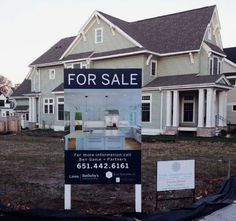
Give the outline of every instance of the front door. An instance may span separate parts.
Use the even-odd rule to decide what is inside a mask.
[[[182,123],[185,124],[194,124],[195,122],[195,99],[194,95],[183,95],[182,102]]]

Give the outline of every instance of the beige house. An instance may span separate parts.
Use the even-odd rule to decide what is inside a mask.
[[[142,106],[142,133],[151,135],[160,134],[177,134],[181,132],[190,132],[195,133],[199,136],[214,136],[217,130],[226,126],[227,122],[227,93],[232,87],[230,83],[222,73],[226,55],[223,50],[220,31],[220,23],[216,6],[211,6],[177,13],[133,22],[128,22],[98,11],[94,12],[80,29],[78,35],[66,38],[60,40],[42,55],[30,64],[31,72],[27,79],[31,81],[31,91],[22,95],[29,100],[29,120],[30,126],[37,126],[41,128],[52,128],[56,130],[64,130],[65,125],[64,116],[64,100],[63,77],[64,68],[141,68],[143,75],[142,81],[143,85]]]

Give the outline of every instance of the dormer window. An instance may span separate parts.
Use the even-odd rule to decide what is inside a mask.
[[[211,27],[208,27],[207,33],[208,39],[208,40],[212,40],[212,31]]]
[[[95,41],[96,45],[98,43],[103,43],[103,28],[98,28],[96,29],[95,30]]]

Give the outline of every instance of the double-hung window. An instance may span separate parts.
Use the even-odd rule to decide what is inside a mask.
[[[143,95],[142,98],[142,122],[151,122],[151,95]]]
[[[103,43],[103,28],[96,28],[95,31],[95,41],[96,45],[98,43]]]
[[[54,112],[54,99],[52,98],[44,98],[43,103],[44,110],[44,114],[53,114]]]
[[[64,120],[64,97],[58,97],[57,100],[57,113],[58,111],[57,115],[57,119],[60,120]]]

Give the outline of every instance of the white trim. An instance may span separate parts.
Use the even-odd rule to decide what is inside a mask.
[[[232,112],[236,112],[236,110],[233,110],[234,106],[236,107],[236,104],[233,104],[232,106],[232,110],[231,108]]]
[[[142,90],[143,92],[148,91],[146,92],[150,91],[154,91],[158,90],[159,91],[163,89],[165,90],[182,89],[187,89],[192,90],[194,88],[201,88],[212,87],[226,89],[231,89],[234,87],[230,86],[217,85],[214,83],[210,83],[212,84],[206,83],[202,83],[204,84],[197,84],[181,85],[170,86],[154,87],[148,87],[142,88]]]
[[[130,41],[137,46],[141,48],[142,47],[143,47],[142,45],[135,40],[125,32],[119,28],[119,27],[115,25],[103,16],[98,12],[97,12],[100,17],[101,18],[110,25],[112,25],[119,33],[125,37]]]
[[[43,98],[43,114],[54,114],[55,113],[54,108],[55,110],[54,103],[55,103],[54,100],[54,98],[50,97],[46,98]],[[48,113],[45,113],[45,105],[47,105],[48,107]],[[50,113],[50,108],[49,107],[51,104],[53,106],[52,113]],[[54,102],[51,103],[49,103],[50,99],[51,100]],[[45,101],[48,100],[48,102],[47,104]]]
[[[158,53],[148,50],[142,50],[134,52],[123,53],[110,55],[106,56],[97,57],[93,58],[91,58],[92,54],[88,57],[91,61],[95,60],[99,60],[112,58],[126,56],[139,54],[144,53],[150,53],[154,55],[161,56],[178,55],[183,54],[187,54],[191,52],[193,53],[201,51],[198,48],[198,50],[186,51],[177,52],[165,53],[162,54]],[[28,67],[43,67],[47,66],[64,65],[62,64],[78,61],[83,61],[87,59],[88,58],[82,58],[80,59],[75,59],[63,61],[60,61],[48,63],[39,64],[32,66],[31,65]]]
[[[141,100],[141,104],[145,103],[149,103],[150,105],[150,117],[149,121],[142,121],[142,123],[151,123],[152,121],[152,94],[150,93],[145,93],[143,94],[142,93]],[[142,100],[142,97],[144,96],[148,96],[151,98],[148,100]]]
[[[92,20],[94,18],[95,18],[94,22],[96,22],[96,17],[99,17],[104,21],[110,26],[114,27],[118,32],[130,41],[135,45],[141,48],[143,46],[131,37],[126,33],[119,28],[119,27],[115,25],[103,16],[97,11],[94,11],[90,17],[87,20],[82,27],[78,33],[77,37],[74,39],[70,45],[62,55],[59,60],[63,59],[72,49],[79,38],[80,37],[80,33],[82,32],[86,29],[86,32],[92,27],[87,28],[88,25]]]
[[[160,109],[161,107],[160,118],[160,127],[162,130],[163,126],[163,91],[160,91],[161,95],[161,99],[160,104],[161,102]]]
[[[60,94],[64,94],[64,91],[57,91],[55,92],[51,92],[51,93],[56,95]]]
[[[197,131],[197,127],[178,127],[178,131]]]
[[[190,59],[191,64],[194,64],[194,58],[192,52],[189,53]]]
[[[55,69],[49,69],[49,80],[55,80],[56,76],[56,72]]]
[[[212,34],[212,29],[209,25],[207,28],[207,38],[210,40],[212,40],[212,36],[213,32]]]
[[[157,60],[153,60],[152,58],[150,66],[150,76],[156,76],[157,76]],[[152,73],[152,64],[155,63],[155,71],[154,75]]]
[[[146,65],[149,65],[150,62],[152,57],[154,56],[151,54],[150,54],[147,59],[146,61]]]
[[[182,103],[181,101],[182,105],[181,103],[182,108],[181,119],[181,123],[183,123],[184,125],[184,123],[188,124],[188,123],[192,124],[196,123],[195,120],[196,112],[195,114],[196,110],[195,108],[196,104],[196,99],[194,94],[190,95],[183,95],[182,98]],[[184,121],[184,104],[187,103],[193,103],[193,121]],[[184,96],[193,96],[193,100],[184,100]]]
[[[101,26],[100,28],[96,28],[94,31],[95,37],[95,44],[98,44],[103,43],[103,29]],[[101,41],[98,41],[98,31],[101,31]]]
[[[141,134],[144,135],[158,135],[163,134],[164,130],[163,132],[163,129],[159,129],[153,128],[155,129],[147,128],[143,128],[142,126]]]
[[[143,51],[132,52],[117,54],[105,56],[98,57],[92,58],[90,58],[91,61],[96,60],[111,58],[126,56],[130,55],[134,55],[148,52],[145,50],[141,50]]]
[[[64,121],[64,117],[63,116],[63,120],[59,120],[58,110],[59,112],[58,106],[59,104],[63,104],[64,106],[64,96],[59,96],[56,98],[57,104],[56,108],[57,106],[57,112],[56,110],[57,114],[56,113],[57,117],[57,121]],[[59,101],[60,98],[63,98],[63,102]]]

